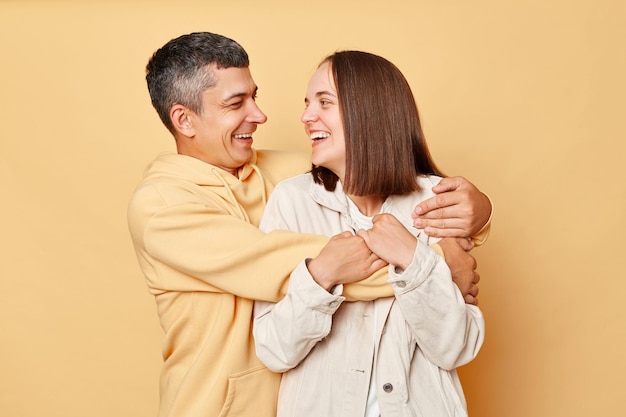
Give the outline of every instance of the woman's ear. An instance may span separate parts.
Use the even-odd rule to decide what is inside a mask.
[[[195,132],[191,115],[192,111],[186,107],[179,104],[175,104],[170,110],[170,118],[174,127],[176,131],[183,135],[187,137],[191,137],[195,136]]]

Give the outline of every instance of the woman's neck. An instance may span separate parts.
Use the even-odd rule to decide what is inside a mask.
[[[386,198],[382,196],[363,196],[347,195],[355,204],[361,213],[369,217],[372,217],[380,212],[382,206]]]

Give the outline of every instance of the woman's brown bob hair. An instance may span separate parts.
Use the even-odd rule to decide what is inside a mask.
[[[359,196],[370,195],[386,196],[394,194],[402,194],[419,190],[415,177],[422,174],[443,175],[432,160],[423,134],[416,104],[408,82],[396,66],[384,58],[370,53],[358,51],[339,51],[325,58],[320,65],[328,62],[337,89],[340,113],[343,121],[346,151],[346,173],[342,185],[346,193]],[[312,173],[316,182],[322,184],[331,192],[335,189],[338,178],[334,173],[326,168],[313,165]]]

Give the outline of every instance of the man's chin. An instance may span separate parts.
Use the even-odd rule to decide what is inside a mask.
[[[239,165],[243,165],[251,160],[253,155],[253,151],[251,146],[250,145],[247,149],[243,150],[244,149],[238,151],[237,154],[237,159],[241,164]]]

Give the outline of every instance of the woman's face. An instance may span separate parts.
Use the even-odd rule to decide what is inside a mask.
[[[344,131],[335,83],[328,63],[324,63],[313,75],[309,83],[305,99],[305,110],[301,118],[307,135],[312,141],[312,160],[313,164],[332,170],[342,181],[344,177],[346,157]]]

